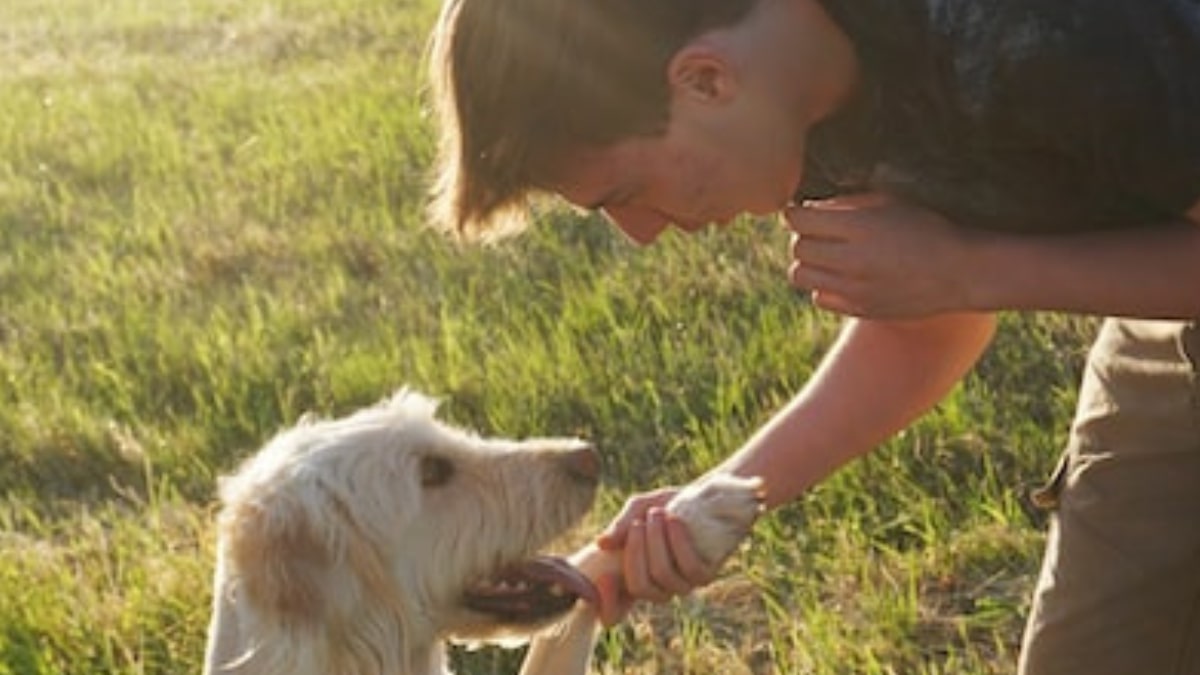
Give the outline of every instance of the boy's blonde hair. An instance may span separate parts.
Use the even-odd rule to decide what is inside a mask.
[[[439,225],[468,238],[489,238],[523,228],[530,195],[546,189],[571,153],[585,148],[602,148],[624,138],[662,133],[667,123],[668,97],[666,70],[668,59],[690,40],[705,31],[740,21],[758,0],[446,0],[432,36],[430,74],[441,135],[430,214]]]

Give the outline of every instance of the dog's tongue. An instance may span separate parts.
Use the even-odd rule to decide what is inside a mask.
[[[521,566],[525,574],[530,578],[545,583],[559,586],[568,592],[592,604],[598,604],[600,599],[598,591],[590,579],[564,559],[553,556],[538,556],[526,562]]]
[[[474,610],[496,615],[507,620],[518,621],[538,620],[567,611],[580,598],[594,604],[599,603],[599,593],[590,580],[577,569],[561,558],[550,556],[538,556],[508,568],[495,577],[468,590],[464,598],[465,604]]]

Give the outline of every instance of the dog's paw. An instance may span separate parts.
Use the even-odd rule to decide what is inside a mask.
[[[755,522],[764,509],[763,485],[760,477],[745,478],[727,474],[710,474],[682,489],[667,505],[667,511],[680,519],[687,525],[698,554],[710,565],[718,564],[730,556],[749,533]]]

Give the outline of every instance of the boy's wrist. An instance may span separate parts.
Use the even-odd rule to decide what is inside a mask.
[[[963,238],[962,254],[959,262],[962,273],[957,275],[960,285],[961,308],[966,311],[995,311],[1004,307],[1002,287],[1006,283],[1012,282],[1004,277],[1014,274],[1015,269],[1004,264],[1004,235],[980,229],[968,229]]]

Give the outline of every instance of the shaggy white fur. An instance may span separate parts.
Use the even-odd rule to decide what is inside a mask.
[[[305,420],[281,433],[222,482],[213,606],[205,663],[205,675],[448,675],[444,641],[509,642],[534,635],[575,608],[557,629],[536,635],[521,673],[528,675],[583,675],[590,662],[597,625],[587,600],[595,600],[595,588],[577,568],[593,576],[619,570],[619,558],[590,546],[572,557],[572,563],[535,553],[574,524],[590,508],[599,478],[599,459],[590,445],[577,439],[490,440],[436,421],[436,401],[403,389],[385,402],[338,420]],[[712,561],[725,558],[742,542],[759,511],[758,481],[716,475],[680,493],[670,508],[687,522],[701,554]]]
[[[599,478],[599,461],[592,447],[578,439],[488,440],[436,421],[434,400],[403,390],[384,403],[339,420],[305,421],[279,434],[221,484],[214,600],[205,672],[249,674],[421,675],[445,672],[442,640],[449,638],[483,641],[525,636],[563,614],[589,586],[574,570],[550,559],[526,559],[577,521],[590,508]]]

